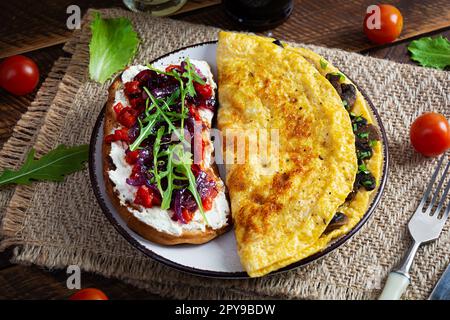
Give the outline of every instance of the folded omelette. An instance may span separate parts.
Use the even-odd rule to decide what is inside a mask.
[[[244,268],[251,277],[261,276],[300,260],[324,249],[331,241],[352,229],[364,214],[370,200],[370,194],[375,189],[381,170],[381,149],[365,100],[352,84],[330,64],[318,55],[306,49],[290,47],[273,39],[237,33],[220,32],[217,55],[220,106],[217,122],[226,142],[224,151],[227,171],[226,183],[228,187],[239,255]],[[272,148],[262,160],[258,150],[267,146],[260,145],[260,140],[247,132],[271,132],[276,132],[276,148]],[[244,146],[246,155],[243,161],[235,161],[236,146],[226,140],[237,136],[236,131],[247,139]]]

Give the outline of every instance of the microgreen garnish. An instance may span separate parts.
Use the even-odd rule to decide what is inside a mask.
[[[157,154],[156,157],[163,155],[167,156],[166,170],[160,172],[160,175],[166,176],[167,184],[165,191],[164,189],[162,195],[161,209],[168,210],[170,207],[174,185],[174,171],[173,173],[174,165],[173,160],[174,154],[172,151],[174,145],[171,145],[167,151]]]
[[[367,139],[369,137],[369,133],[367,132],[360,132],[362,133],[358,133],[358,137],[362,139]]]
[[[149,100],[147,98],[146,105],[146,113],[147,117],[146,118],[147,124],[144,126],[141,119],[138,118],[140,127],[140,133],[139,135],[133,143],[129,147],[131,151],[133,151],[137,149],[143,141],[151,135],[154,127],[157,122],[158,122],[159,118],[159,111],[153,114],[149,114],[147,110],[149,109],[148,104]]]
[[[368,169],[364,163],[362,165],[361,163],[358,167],[358,173],[370,174],[368,173],[370,173]]]
[[[202,85],[206,84],[205,83],[202,78],[198,75],[190,62],[189,58],[185,59],[186,65],[185,69],[187,70],[181,75],[185,78],[187,78],[186,89],[187,89],[187,93],[192,97],[196,96],[196,92],[193,83],[195,82],[194,81]]]
[[[345,109],[348,109],[349,106],[347,101],[346,100],[342,100],[343,105]]]
[[[150,65],[146,66],[151,70],[174,78],[179,81],[179,87],[168,97],[157,98],[150,92],[149,88],[143,88],[147,95],[145,111],[144,110],[145,118],[138,118],[140,129],[139,135],[130,147],[131,151],[139,149],[144,140],[151,136],[155,137],[153,145],[153,168],[149,170],[152,175],[151,183],[155,183],[161,195],[161,208],[165,210],[170,209],[172,198],[173,190],[183,188],[174,181],[185,181],[189,184],[186,187],[191,193],[194,198],[206,224],[208,224],[204,211],[200,194],[198,193],[196,179],[191,168],[192,162],[192,154],[184,149],[191,148],[184,136],[184,121],[188,116],[188,110],[185,106],[186,95],[193,97],[196,95],[194,82],[204,85],[205,81],[202,79],[188,59],[186,59],[184,67],[185,71],[181,73],[176,69],[169,71],[159,70]],[[181,142],[178,144],[170,144],[164,148],[163,137],[174,133]],[[176,112],[170,108],[178,102],[181,102],[181,112]],[[180,125],[179,129],[176,127]]]
[[[362,181],[363,186],[367,187],[371,187],[372,186],[374,182],[371,180],[370,179]]]
[[[165,194],[164,193],[161,182],[163,175],[159,174],[158,167],[159,162],[158,158],[160,154],[161,139],[164,133],[165,129],[162,125],[158,130],[153,147],[153,157],[154,155],[153,161],[154,169],[150,171],[153,175],[154,182],[156,182],[158,190],[159,190],[161,195]]]
[[[321,58],[320,61],[320,65],[322,69],[326,69],[328,65],[328,62],[326,61]]]
[[[147,64],[146,67],[151,70],[154,71],[159,74],[162,74],[174,77],[178,79],[180,76],[177,72],[173,70],[169,71],[169,72],[158,69],[154,67],[150,64]]]
[[[158,104],[158,102],[154,96],[152,95],[148,89],[144,87],[144,89],[151,100],[152,102],[152,106],[153,106],[157,109],[157,113],[156,114],[160,115],[162,118],[167,124],[169,128],[169,133],[175,133],[177,137],[180,141],[184,141],[184,137],[180,135],[179,131],[174,125],[172,121],[168,116]],[[165,100],[161,99],[159,100],[164,104],[165,110],[170,110],[169,106]]]
[[[346,78],[345,75],[340,72],[335,72],[331,73],[332,75],[339,76],[339,80],[341,81],[345,81]]]
[[[202,215],[204,220],[205,220],[206,224],[209,224],[203,209],[201,198],[197,190],[196,185],[195,177],[191,170],[192,160],[192,153],[184,151],[181,145],[176,145],[173,150],[177,158],[176,163],[175,171],[187,177],[189,184],[188,189],[192,194],[198,206],[199,210]]]
[[[357,158],[360,160],[367,159],[371,157],[372,155],[371,151],[361,151],[357,150]]]

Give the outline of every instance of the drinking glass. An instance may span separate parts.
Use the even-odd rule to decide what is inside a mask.
[[[124,4],[131,10],[137,12],[148,12],[155,16],[166,16],[171,14],[175,12],[181,8],[188,0],[123,0]]]
[[[292,13],[294,2],[293,0],[223,0],[223,4],[226,12],[238,23],[244,27],[253,30],[261,30],[273,28],[286,20],[290,15]]]

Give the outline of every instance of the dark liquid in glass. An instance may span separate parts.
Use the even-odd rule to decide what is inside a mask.
[[[293,8],[293,0],[223,0],[224,7],[227,13],[236,21],[244,27],[253,30],[263,30],[272,28],[280,24],[286,20],[292,12]]]

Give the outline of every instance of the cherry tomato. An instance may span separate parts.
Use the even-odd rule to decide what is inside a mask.
[[[445,152],[450,146],[450,126],[446,118],[442,114],[430,112],[431,113],[426,113],[418,117],[411,126],[410,135],[411,142],[414,148],[420,153],[426,156],[431,157],[439,155]]]
[[[382,5],[378,5],[379,9],[379,16],[378,18],[377,10],[366,14],[364,21],[364,31],[370,41],[379,44],[384,44],[392,42],[397,39],[400,34],[402,30],[403,24],[403,18],[401,13],[395,6],[384,4],[380,4]],[[379,24],[377,27],[377,19],[379,18]]]
[[[131,165],[133,165],[137,162],[140,150],[135,150],[134,151],[130,151],[127,153],[126,154],[125,158],[127,163]]]
[[[117,118],[118,122],[124,126],[128,128],[130,128],[135,124],[137,119],[133,109],[130,107],[126,107],[124,108],[123,108]]]
[[[70,296],[69,300],[108,300],[108,298],[103,291],[100,290],[95,288],[88,288],[80,290],[71,296]]]
[[[206,84],[202,85],[196,82],[194,82],[194,87],[196,92],[201,95],[204,99],[208,99],[211,97],[212,93],[212,89],[210,85]]]
[[[24,95],[32,92],[36,87],[39,81],[39,71],[37,66],[33,60],[21,55],[15,55],[17,56],[12,56],[4,60],[0,65],[0,86],[14,95]]]

